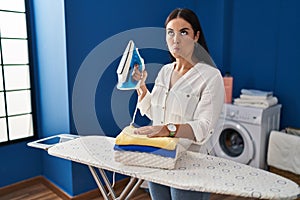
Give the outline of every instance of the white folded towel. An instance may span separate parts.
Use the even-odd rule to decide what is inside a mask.
[[[271,91],[265,91],[253,89],[242,89],[241,92],[243,94],[257,96],[267,96],[265,97],[272,96],[273,94],[273,92]]]
[[[272,97],[272,95],[270,96],[257,96],[253,95],[241,94],[240,97],[242,99],[253,99],[257,100],[257,99],[261,100],[265,100]]]
[[[275,97],[270,97],[272,98],[264,99],[244,99],[238,98],[234,99],[234,104],[237,105],[247,106],[263,108],[267,108],[271,106],[276,105],[278,103],[278,99]]]

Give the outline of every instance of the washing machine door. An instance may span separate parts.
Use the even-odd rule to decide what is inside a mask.
[[[252,159],[253,159],[255,154],[254,149],[254,143],[249,133],[242,125],[237,122],[229,120],[225,120],[223,125],[219,128],[217,132],[212,135],[213,148],[216,156],[221,157],[245,164],[249,164]]]

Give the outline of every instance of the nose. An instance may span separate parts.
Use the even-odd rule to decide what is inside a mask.
[[[175,33],[173,38],[173,42],[176,44],[179,44],[180,40],[180,36],[179,38],[180,35],[177,33]]]

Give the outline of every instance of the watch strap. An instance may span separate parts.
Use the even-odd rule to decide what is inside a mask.
[[[176,132],[174,131],[170,131],[169,133],[169,137],[175,137]]]

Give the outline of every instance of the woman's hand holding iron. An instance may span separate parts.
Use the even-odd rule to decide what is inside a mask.
[[[143,85],[145,85],[145,81],[147,77],[147,71],[145,70],[141,71],[137,68],[139,68],[139,66],[137,63],[134,67],[133,73],[132,74],[132,78],[136,81],[141,81],[140,83],[141,87]]]
[[[132,78],[136,81],[140,81],[140,88],[137,89],[137,92],[139,97],[139,101],[143,99],[146,94],[148,89],[147,88],[145,82],[145,81],[147,77],[147,71],[145,70],[141,71],[137,68],[139,68],[139,66],[137,63],[134,67],[133,73],[132,74]]]

